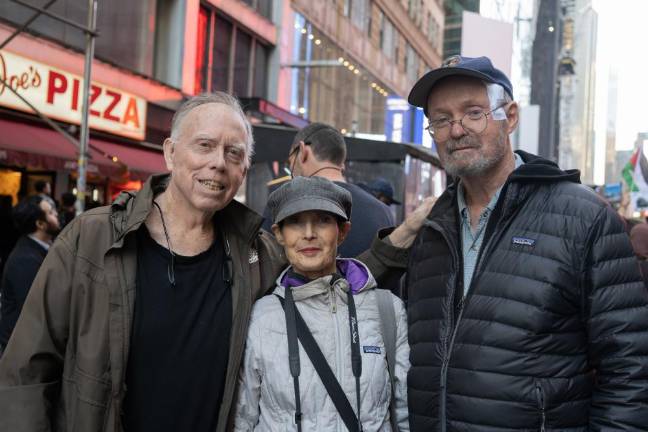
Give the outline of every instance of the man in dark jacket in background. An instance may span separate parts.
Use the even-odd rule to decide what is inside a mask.
[[[33,281],[41,265],[54,238],[59,231],[59,223],[56,209],[51,206],[50,202],[39,195],[35,195],[22,200],[13,211],[13,217],[15,225],[21,236],[8,258],[4,271],[0,288],[0,353],[2,352],[10,337]]]
[[[408,385],[411,431],[523,431],[626,431],[646,430],[648,419],[648,299],[624,225],[612,209],[588,188],[580,184],[578,171],[563,171],[554,163],[521,151],[513,153],[509,137],[519,120],[510,80],[485,57],[471,58],[457,56],[447,60],[442,67],[428,73],[415,84],[409,96],[410,103],[423,108],[429,120],[429,129],[447,173],[456,179],[437,202],[411,249],[408,270],[410,366]]]

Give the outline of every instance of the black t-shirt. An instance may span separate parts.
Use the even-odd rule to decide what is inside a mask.
[[[352,197],[352,203],[351,222],[352,226],[348,236],[338,249],[339,256],[346,258],[352,258],[369,249],[378,231],[383,228],[390,227],[395,225],[392,214],[388,206],[355,184],[340,182],[335,181],[335,184],[344,188],[350,192]],[[269,208],[266,206],[264,213],[264,218],[263,228],[270,232],[272,224]]]
[[[167,273],[170,257],[170,252],[152,239],[143,224],[138,233],[138,257],[135,314],[126,377],[127,390],[124,409],[124,429],[129,432],[154,432],[172,431],[213,432],[216,427],[224,386],[228,359],[232,312],[231,290],[223,280],[223,265],[224,253],[221,241],[217,239],[208,250],[192,257],[176,256],[174,265],[176,286],[171,285]]]

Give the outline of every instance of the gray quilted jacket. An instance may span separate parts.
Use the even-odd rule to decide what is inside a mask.
[[[356,410],[355,380],[351,367],[351,346],[348,320],[347,291],[352,286],[357,310],[362,361],[361,392],[361,420],[365,431],[391,431],[389,406],[391,391],[375,291],[376,283],[366,267],[357,260],[338,260],[338,268],[346,268],[345,277],[330,285],[331,276],[326,276],[292,289],[296,305],[350,401],[352,407]],[[294,420],[295,404],[293,381],[289,370],[285,315],[279,300],[275,295],[268,295],[257,301],[253,308],[240,379],[234,429],[238,431],[288,431],[297,430]],[[301,372],[299,382],[300,387],[303,431],[347,431],[345,426],[307,355],[300,344]],[[409,431],[406,378],[409,367],[409,350],[405,309],[401,300],[393,296],[397,327],[395,377],[395,401],[397,420],[400,431]],[[289,269],[279,277],[274,294],[284,297],[283,282]]]

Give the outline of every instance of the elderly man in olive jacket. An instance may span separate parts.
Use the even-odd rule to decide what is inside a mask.
[[[13,432],[42,431],[226,431],[253,300],[263,295],[285,263],[273,237],[259,230],[263,218],[233,199],[246,174],[252,152],[252,130],[237,100],[224,93],[194,97],[185,103],[174,116],[171,137],[164,142],[164,156],[171,175],[153,176],[138,193],[123,193],[111,206],[95,209],[75,218],[53,245],[38,274],[0,364],[0,430]],[[406,246],[412,239],[416,222],[393,231],[388,242],[380,241],[362,258],[379,273],[388,267],[401,265],[407,254],[393,246]]]

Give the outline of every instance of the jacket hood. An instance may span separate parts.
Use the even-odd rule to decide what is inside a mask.
[[[524,162],[520,167],[513,171],[509,178],[510,181],[566,181],[576,183],[580,183],[580,171],[576,169],[564,170],[560,169],[558,165],[554,162],[521,150],[514,151],[521,157]]]
[[[343,300],[345,298],[344,294],[350,289],[354,295],[359,293],[376,287],[376,282],[366,265],[357,260],[348,258],[337,258],[336,263],[338,271],[342,278],[335,278],[334,275],[328,275],[312,280],[306,278],[293,272],[293,268],[291,265],[283,271],[276,281],[277,287],[275,292],[283,297],[284,293],[286,287],[290,287],[299,288],[293,291],[294,297],[296,301],[327,292],[332,285]]]
[[[152,175],[144,184],[140,191],[127,191],[121,192],[111,205],[111,217],[116,243],[121,243],[125,235],[138,229],[146,219],[153,206],[153,199],[165,190],[170,180],[171,174]],[[213,215],[216,223],[221,224],[225,230],[250,242],[258,232],[263,221],[262,216],[233,199],[227,206]]]

